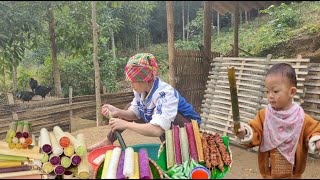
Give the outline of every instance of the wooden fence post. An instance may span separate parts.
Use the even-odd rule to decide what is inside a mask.
[[[8,104],[10,105],[14,105],[15,103],[13,96],[13,94],[11,93],[7,93],[8,100]],[[19,120],[18,117],[17,113],[13,111],[12,112],[12,120],[14,121],[18,121]]]
[[[103,94],[106,94],[106,86],[103,86]]]
[[[72,105],[72,102],[73,90],[72,86],[69,86],[69,104]],[[70,122],[69,127],[71,133],[72,131],[72,123],[73,111],[71,108],[69,111]]]

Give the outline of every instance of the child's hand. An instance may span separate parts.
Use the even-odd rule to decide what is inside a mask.
[[[244,138],[246,134],[246,130],[243,128],[241,128],[238,130],[239,131],[235,133],[238,138],[243,139]]]
[[[319,152],[320,151],[320,140],[316,142],[316,148]]]

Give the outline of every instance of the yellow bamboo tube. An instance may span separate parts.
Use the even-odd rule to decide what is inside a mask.
[[[36,175],[41,174],[41,171],[37,170],[32,170],[28,171],[22,171],[18,172],[2,173],[0,174],[0,178],[6,178],[18,176],[23,176],[32,175]]]
[[[38,152],[34,152],[34,150],[24,149],[11,149],[8,147],[1,147],[0,150],[0,154],[8,155],[17,156],[27,157],[31,159],[42,160],[45,156],[45,155]]]
[[[0,162],[0,168],[2,168],[15,167],[20,166],[24,164],[22,161],[4,161]]]

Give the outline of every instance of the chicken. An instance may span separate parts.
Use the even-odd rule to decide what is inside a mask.
[[[17,98],[22,100],[24,103],[24,101],[28,101],[28,102],[32,99],[35,94],[33,92],[25,91],[19,91],[16,96]]]
[[[35,95],[39,95],[43,98],[41,99],[45,99],[45,96],[53,89],[50,87],[46,87],[44,86],[40,85],[36,88],[35,89]]]
[[[35,89],[38,87],[38,83],[37,80],[32,79],[34,78],[30,78],[29,84],[33,92],[35,93]]]

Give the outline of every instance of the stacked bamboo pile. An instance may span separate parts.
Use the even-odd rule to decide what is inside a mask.
[[[240,121],[247,122],[255,118],[258,111],[267,105],[267,100],[265,96],[265,85],[264,80],[268,69],[274,64],[282,62],[291,64],[296,71],[298,84],[298,93],[295,97],[296,102],[300,103],[306,92],[304,84],[308,73],[308,68],[310,63],[310,59],[302,59],[300,55],[295,59],[271,59],[271,55],[269,55],[265,58],[254,58],[222,57],[214,59],[207,84],[207,89],[205,92],[205,99],[203,100],[201,117],[203,122],[201,125],[201,129],[219,133],[225,136],[229,136],[232,141],[236,141],[237,140],[232,130],[233,124],[230,90],[227,73],[228,73],[227,67],[234,66],[235,70],[239,108]]]
[[[48,156],[48,160],[42,164],[42,170],[50,175],[50,177],[62,179],[78,178],[83,179],[89,179],[89,166],[87,158],[87,152],[84,138],[83,134],[78,134],[76,138],[69,133],[62,130],[59,126],[55,126],[52,132],[50,132],[45,128],[40,129],[39,144],[42,153],[46,154]]]
[[[8,147],[11,149],[27,149],[34,141],[35,143],[35,137],[31,132],[31,124],[32,123],[16,121],[18,122],[12,122],[9,127],[9,129],[7,132],[6,139],[5,137],[5,142],[8,143]]]

